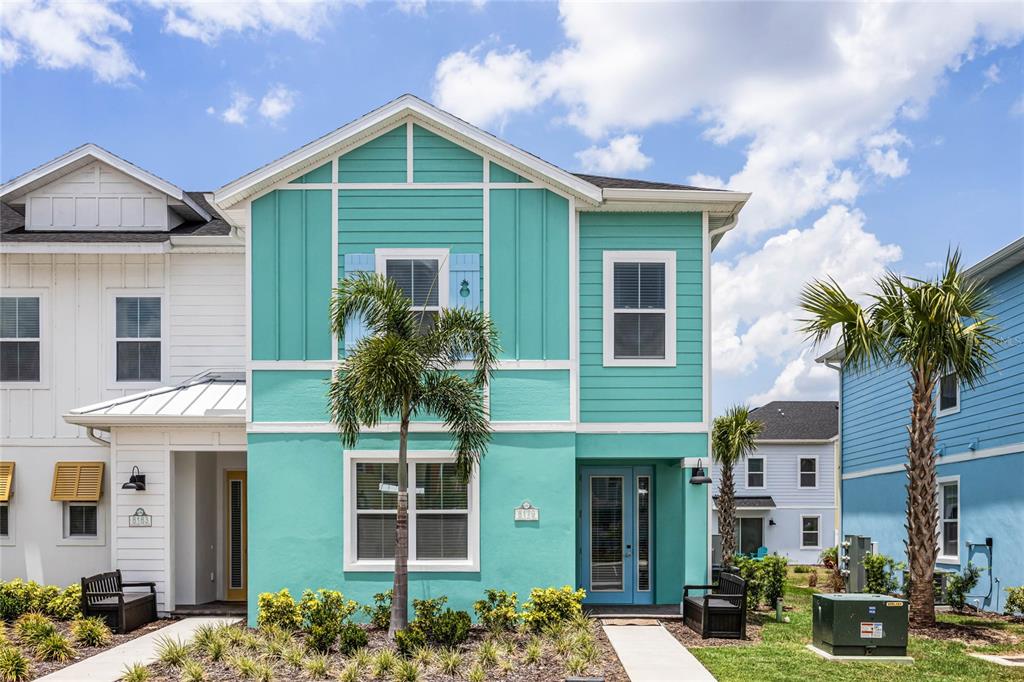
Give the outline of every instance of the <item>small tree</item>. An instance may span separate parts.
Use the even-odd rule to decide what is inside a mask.
[[[375,426],[389,414],[399,418],[398,488],[395,533],[395,565],[389,636],[408,627],[408,436],[412,417],[429,412],[442,419],[452,436],[458,474],[467,482],[489,442],[491,430],[482,395],[499,352],[497,332],[489,317],[482,312],[461,308],[443,309],[431,326],[427,311],[414,309],[411,301],[394,281],[380,274],[360,273],[343,279],[333,293],[330,310],[332,330],[340,338],[348,321],[361,315],[368,331],[334,371],[328,394],[330,418],[338,427],[344,446],[355,447],[362,428]],[[450,370],[468,355],[472,360],[474,373],[468,379]]]
[[[722,562],[725,567],[731,567],[737,549],[735,532],[736,520],[734,466],[741,461],[755,449],[755,441],[763,427],[762,422],[750,418],[750,409],[746,406],[739,405],[729,408],[725,414],[715,418],[712,429],[712,456],[714,461],[720,465],[721,479],[717,504],[718,510],[719,533],[721,537]]]

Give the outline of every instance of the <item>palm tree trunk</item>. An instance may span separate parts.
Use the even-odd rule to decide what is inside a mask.
[[[388,636],[393,640],[395,632],[406,629],[408,625],[408,562],[409,546],[408,523],[408,477],[407,454],[410,418],[408,402],[403,408],[400,432],[400,443],[398,461],[398,488],[395,536],[395,562],[391,614]]]
[[[912,396],[913,400],[910,418],[907,470],[907,516],[906,520],[908,561],[910,582],[910,623],[916,627],[932,626],[935,622],[934,597],[934,568],[937,555],[937,531],[938,523],[936,470],[935,465],[935,422],[933,396],[934,381],[930,372],[920,367],[913,372]]]
[[[722,563],[725,568],[733,566],[733,557],[736,552],[736,542],[735,531],[736,523],[733,466],[722,464],[721,469],[721,483],[718,502],[718,514],[719,532],[721,539]]]

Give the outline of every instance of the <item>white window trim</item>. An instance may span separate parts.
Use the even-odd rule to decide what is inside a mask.
[[[16,513],[14,504],[12,499],[6,502],[0,502],[0,507],[6,506],[8,509],[8,535],[4,536],[0,535],[0,546],[16,546],[16,528],[15,517]]]
[[[386,265],[389,260],[428,260],[433,259],[438,261],[438,311],[445,308],[449,307],[450,279],[449,270],[449,249],[423,248],[377,248],[374,252],[376,273],[386,275]],[[425,306],[425,310],[434,310],[434,306]]]
[[[56,544],[63,546],[102,546],[106,544],[106,515],[102,500],[95,502],[62,502],[59,506],[60,510],[58,540]],[[95,536],[72,536],[68,535],[69,525],[69,506],[95,506],[97,510],[97,532]]]
[[[820,476],[818,455],[799,455],[797,458],[797,489],[809,490],[816,489],[819,487],[819,478]],[[812,486],[806,486],[802,485],[801,466],[803,460],[813,460],[815,463],[814,479],[816,483]]]
[[[166,295],[162,288],[142,289],[108,289],[108,307],[109,321],[107,325],[109,344],[107,355],[110,366],[106,373],[108,378],[108,388],[112,390],[129,389],[145,389],[159,387],[164,383],[169,375],[169,314]],[[161,335],[159,339],[161,346],[161,375],[158,381],[117,381],[117,342],[119,338],[116,334],[117,313],[116,302],[118,298],[159,298],[161,310]],[[137,339],[123,339],[126,340],[158,340],[156,339]]]
[[[943,378],[941,375],[935,389],[935,408],[937,417],[942,417],[959,413],[961,408],[961,397],[962,389],[961,382],[957,376],[956,389],[956,406],[944,410],[940,409],[941,399],[941,382]],[[947,374],[943,376],[949,376]]]
[[[39,381],[29,381],[5,382],[3,389],[13,390],[29,388],[45,388],[49,386],[49,335],[50,328],[48,314],[48,297],[49,289],[35,288],[3,288],[1,297],[8,298],[22,298],[26,297],[39,299],[39,339],[27,338],[16,339],[4,337],[3,340],[18,341],[27,341],[38,340],[39,344],[40,362]]]
[[[664,251],[603,251],[602,298],[603,318],[602,322],[603,352],[603,367],[676,367],[676,253],[673,249]],[[665,263],[665,359],[618,359],[614,356],[614,267],[616,262]],[[645,312],[632,309],[628,312]]]
[[[938,526],[937,531],[938,553],[935,563],[960,565],[960,549],[963,512],[961,502],[960,475],[953,476],[939,477],[937,483]],[[944,485],[954,483],[957,488],[957,555],[943,555],[944,543],[943,489]]]
[[[806,515],[800,515],[798,528],[799,532],[798,545],[801,550],[818,550],[822,549],[821,543],[822,531],[822,515],[808,514]],[[817,522],[817,527],[816,532],[817,542],[814,546],[804,544],[804,538],[803,521],[808,518],[814,518]]]
[[[767,488],[767,458],[763,455],[753,455],[747,457],[744,463],[743,473],[744,477],[743,481],[745,490],[763,490]],[[763,485],[759,486],[753,486],[749,485],[749,473],[749,462],[753,459],[762,460],[762,479]]]
[[[358,572],[394,571],[394,560],[358,560],[356,554],[355,473],[355,465],[360,462],[395,462],[398,457],[398,450],[345,450],[343,454],[343,533],[344,551],[343,562],[344,570]],[[418,560],[413,558],[412,546],[415,535],[415,513],[409,513],[410,556],[408,562],[408,570],[419,572],[480,572],[480,533],[479,468],[469,481],[467,544],[467,559]],[[408,451],[407,458],[412,472],[416,463],[450,463],[455,461],[455,456],[449,451],[423,451]],[[411,489],[410,499],[415,494]]]

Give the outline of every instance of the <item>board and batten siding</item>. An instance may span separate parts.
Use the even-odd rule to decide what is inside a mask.
[[[1024,333],[1024,265],[1019,265],[988,282],[993,302],[989,310],[999,329],[997,334],[1004,342],[995,348],[995,364],[975,388],[961,387],[960,412],[937,417],[936,423],[936,443],[944,455],[968,452],[971,448],[979,450],[1024,442]],[[903,366],[887,366],[857,372],[847,369],[842,372],[843,473],[902,463],[906,458],[907,431],[911,401],[908,372]]]
[[[698,213],[625,213],[581,212],[579,216],[579,294],[580,420],[584,422],[699,422],[703,420],[702,285],[703,263],[702,216]],[[676,333],[677,363],[675,367],[603,367],[603,317],[603,253],[610,250],[674,250],[676,254]]]

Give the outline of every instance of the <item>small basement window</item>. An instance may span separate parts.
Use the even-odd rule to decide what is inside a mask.
[[[603,365],[608,366],[676,366],[675,337],[675,267],[676,255],[674,251],[605,251],[603,266]]]
[[[64,538],[95,538],[98,534],[98,505],[89,503],[64,503]]]

